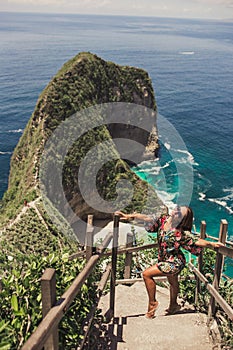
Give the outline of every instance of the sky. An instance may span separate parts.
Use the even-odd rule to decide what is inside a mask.
[[[233,19],[233,0],[0,0],[0,11],[21,12],[59,13],[95,14],[114,15],[148,16],[185,18],[199,18],[222,19]]]

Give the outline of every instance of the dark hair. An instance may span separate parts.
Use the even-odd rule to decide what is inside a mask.
[[[177,226],[176,228],[184,231],[185,230],[191,231],[192,230],[193,222],[193,212],[191,208],[187,206],[185,206],[187,210],[187,212],[184,216],[181,221]]]

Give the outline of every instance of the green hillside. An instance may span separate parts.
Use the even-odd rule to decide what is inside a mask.
[[[107,62],[90,53],[80,53],[63,66],[44,90],[39,98],[34,111],[14,152],[11,161],[9,181],[9,186],[3,198],[2,222],[14,217],[22,207],[25,200],[29,202],[40,196],[39,182],[40,160],[46,141],[58,125],[76,112],[94,105],[112,102],[127,102],[145,106],[156,111],[156,106],[151,81],[147,74],[144,70],[132,67],[122,67],[111,62]],[[66,195],[75,213],[85,218],[87,214],[92,213],[101,218],[107,216],[94,212],[85,204],[80,195],[77,183],[77,173],[80,162],[88,151],[97,144],[112,139],[109,129],[104,125],[86,133],[76,141],[66,158],[63,183]],[[144,183],[134,174],[130,171],[129,167],[119,156],[119,160],[106,164],[97,176],[98,190],[104,199],[111,200],[116,194],[114,187],[121,177],[132,182],[136,190],[129,210],[142,208],[146,198],[148,185]],[[117,151],[113,144],[107,152],[112,152],[115,158]],[[152,198],[156,201],[156,195]]]

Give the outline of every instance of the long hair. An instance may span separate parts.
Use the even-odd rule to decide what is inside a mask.
[[[186,231],[184,230],[190,231],[192,230],[193,222],[193,212],[191,208],[187,206],[185,206],[187,210],[187,212],[184,216],[181,221],[177,226],[176,228],[181,230],[182,231]]]

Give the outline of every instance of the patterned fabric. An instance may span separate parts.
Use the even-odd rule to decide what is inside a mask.
[[[153,216],[151,222],[145,222],[145,229],[149,232],[157,232],[158,242],[159,246],[158,253],[158,261],[157,265],[160,270],[164,273],[171,274],[176,274],[180,272],[184,267],[186,263],[186,260],[181,248],[183,248],[190,252],[191,254],[198,255],[200,254],[202,248],[197,246],[195,243],[197,242],[198,238],[193,234],[189,231],[180,231],[175,228],[172,228],[167,231],[164,230],[164,226],[169,216],[164,216],[157,218]]]

